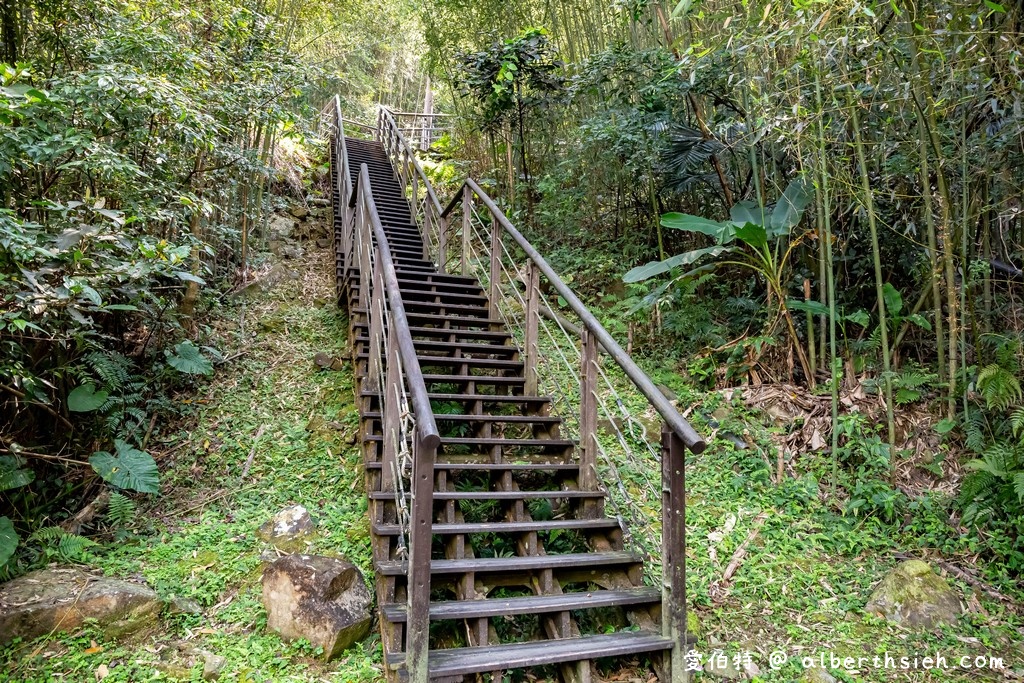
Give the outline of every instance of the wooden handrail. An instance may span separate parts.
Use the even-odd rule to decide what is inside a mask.
[[[382,268],[388,301],[394,319],[392,333],[396,335],[399,350],[404,368],[418,430],[425,445],[433,449],[440,444],[440,438],[415,348],[399,287],[397,275],[387,239],[372,194],[367,164],[361,164],[358,187],[360,200],[365,202]]]
[[[547,278],[553,287],[580,319],[584,328],[592,334],[652,405],[672,431],[679,437],[690,451],[699,454],[705,450],[707,444],[644,372],[635,363],[534,247],[514,226],[484,190],[473,179],[467,179],[463,185],[479,197],[504,230],[509,233],[530,259]],[[441,215],[442,220],[446,219],[462,200],[461,187]]]
[[[441,215],[441,205],[429,180],[419,163],[414,154],[409,155],[414,170],[422,180],[428,197],[439,215]],[[393,117],[393,113],[385,107],[381,107],[384,126],[389,128],[395,135],[400,147],[404,148],[412,151],[412,147],[402,133]]]

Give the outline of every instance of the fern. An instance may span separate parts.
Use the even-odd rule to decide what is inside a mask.
[[[137,511],[137,507],[134,501],[129,497],[117,492],[112,492],[109,500],[106,518],[111,525],[115,527],[125,527],[135,520]]]
[[[46,561],[73,562],[86,562],[92,560],[90,550],[99,544],[83,537],[69,533],[57,526],[41,527],[29,537],[28,542],[40,544],[40,553]]]
[[[97,376],[106,389],[112,393],[119,391],[130,382],[132,365],[131,361],[120,353],[109,351],[95,351],[85,355],[85,361],[91,372]]]
[[[1022,395],[1022,389],[1019,381],[1015,375],[997,363],[993,363],[982,369],[978,374],[977,385],[979,391],[985,400],[988,407],[1003,410],[1021,401]]]

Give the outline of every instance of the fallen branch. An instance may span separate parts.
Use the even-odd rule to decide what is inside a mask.
[[[746,538],[734,552],[720,580],[713,582],[710,591],[715,600],[721,600],[727,595],[730,582],[745,558],[749,545],[755,540],[768,517],[768,512],[762,512],[754,518],[753,525]]]
[[[258,441],[264,431],[265,425],[261,425],[254,437],[252,446],[250,452],[246,461],[240,478],[240,482],[244,481],[248,474],[253,463],[257,445],[258,445]]]
[[[76,514],[59,525],[69,534],[80,535],[82,528],[93,521],[98,514],[105,510],[109,503],[110,495],[110,490],[104,490],[91,502]]]

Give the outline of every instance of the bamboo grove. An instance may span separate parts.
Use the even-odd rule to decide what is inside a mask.
[[[452,107],[464,117],[463,149],[499,187],[586,292],[609,301],[647,351],[675,353],[692,378],[719,387],[755,382],[790,382],[833,395],[834,417],[838,417],[840,393],[860,387],[879,394],[885,440],[898,446],[896,418],[903,407],[930,400],[944,438],[967,449],[969,474],[961,483],[957,519],[1013,539],[999,554],[1019,570],[1024,564],[1018,506],[1024,491],[1024,404],[1021,391],[1022,169],[1022,9],[988,0],[962,3],[680,0],[678,4],[560,1],[472,4],[432,0],[425,22],[431,62],[451,86]],[[465,85],[500,73],[493,90],[499,92],[506,72],[519,106],[495,111],[496,94]],[[544,61],[560,66],[561,88],[531,88],[528,66]],[[542,25],[545,42],[530,53],[522,42]],[[893,478],[901,456],[894,447],[887,460]],[[840,429],[832,429],[832,452],[836,454]]]

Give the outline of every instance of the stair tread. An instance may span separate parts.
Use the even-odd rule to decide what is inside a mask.
[[[433,463],[435,469],[449,470],[484,471],[519,470],[524,471],[562,471],[571,472],[579,469],[579,465],[575,463],[530,462],[526,463],[518,462],[485,463],[473,462],[456,462],[441,461]],[[377,470],[382,469],[382,464],[378,462],[368,462],[363,465],[367,470]]]
[[[434,418],[436,422],[448,421],[453,422],[502,422],[522,424],[556,424],[561,422],[562,418],[555,416],[525,415],[493,415],[485,414],[481,415],[465,414],[447,414],[435,413]],[[380,419],[381,411],[369,411],[361,415],[365,419]]]
[[[432,534],[443,535],[455,535],[485,533],[525,533],[537,531],[604,529],[620,527],[618,520],[611,518],[597,518],[593,519],[534,520],[522,522],[441,523],[432,524]],[[383,536],[400,534],[401,528],[396,524],[373,524],[373,533]]]
[[[593,498],[605,498],[606,494],[602,491],[552,490],[544,491],[539,490],[535,491],[456,491],[434,492],[433,496],[435,500],[524,500],[570,498],[578,499]],[[375,491],[368,494],[371,500],[385,500],[394,501],[396,493],[392,491]],[[400,494],[407,499],[411,497],[410,493]]]
[[[474,673],[538,666],[558,663],[649,652],[668,650],[673,647],[673,641],[659,634],[640,631],[628,631],[617,633],[499,645],[431,650],[428,657],[429,675],[434,677],[466,675]],[[387,664],[393,668],[404,667],[405,655],[401,651],[387,654]]]
[[[432,602],[429,608],[430,620],[481,618],[574,610],[601,607],[656,603],[662,599],[661,591],[651,585],[625,590],[595,590],[586,592],[502,598]],[[399,623],[406,621],[407,609],[406,604],[387,604],[380,607],[384,617],[391,622]]]
[[[544,446],[573,447],[577,445],[577,441],[566,439],[523,439],[492,437],[440,437],[440,445],[478,445],[491,446],[495,445],[506,446]],[[382,435],[366,435],[363,440],[367,442],[382,441]]]
[[[556,554],[507,557],[487,557],[452,559],[439,559],[431,561],[431,574],[451,574],[526,571],[545,569],[598,567],[607,567],[626,564],[637,564],[642,562],[641,558],[633,553],[622,551]],[[407,561],[383,561],[374,563],[378,572],[388,576],[404,576],[407,571]]]

